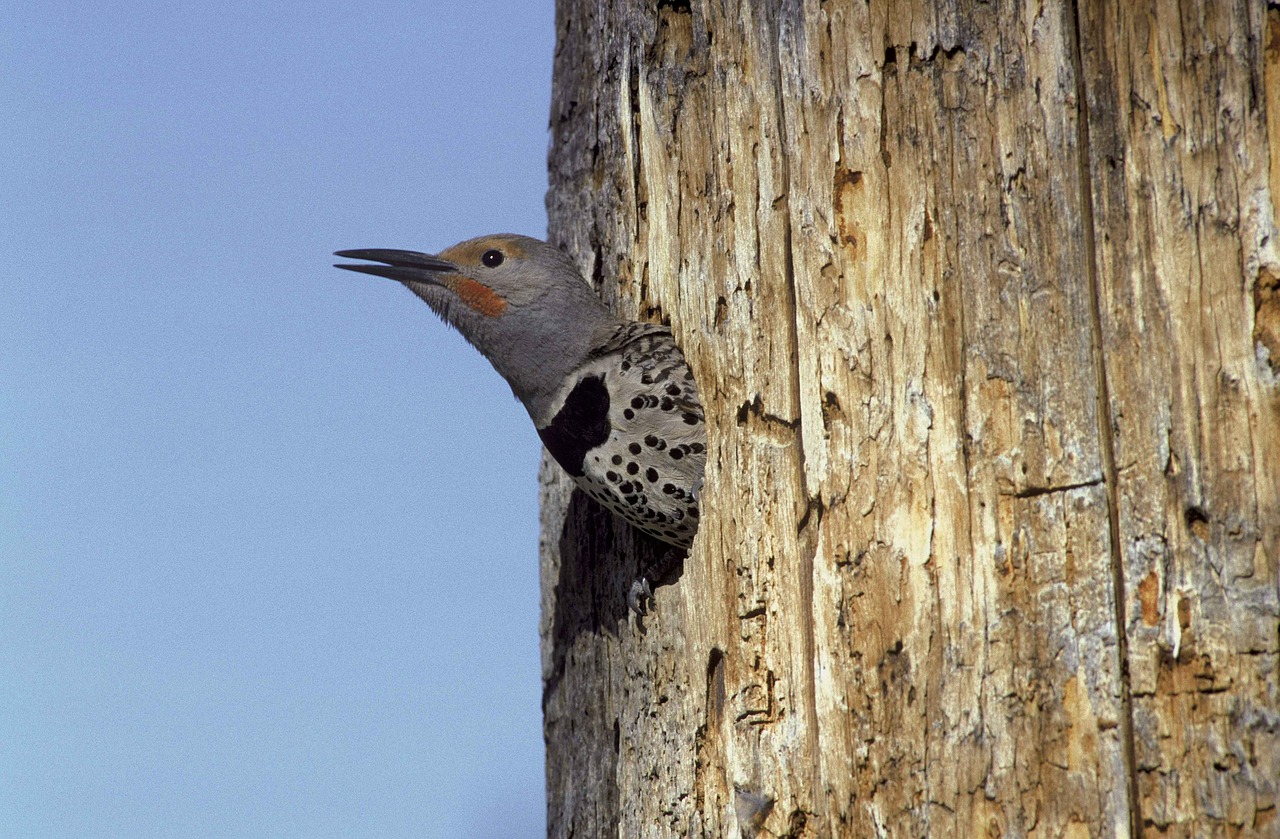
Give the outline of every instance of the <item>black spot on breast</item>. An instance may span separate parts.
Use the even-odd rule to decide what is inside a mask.
[[[583,463],[588,451],[604,443],[612,432],[608,417],[609,395],[602,376],[586,376],[580,380],[569,394],[560,410],[547,427],[538,429],[538,433],[547,449],[560,465],[574,478],[584,475]]]

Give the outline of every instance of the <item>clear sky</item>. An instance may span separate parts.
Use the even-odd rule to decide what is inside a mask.
[[[0,836],[34,837],[535,837],[544,830],[537,612],[536,437],[524,412],[490,366],[407,291],[389,281],[331,268],[336,248],[384,247],[435,250],[476,234],[504,231],[544,236],[545,157],[554,29],[552,0],[321,3],[245,2],[13,2],[0,5],[0,579]]]

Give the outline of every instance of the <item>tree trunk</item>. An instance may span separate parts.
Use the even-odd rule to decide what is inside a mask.
[[[1280,720],[1280,272],[1275,201],[1280,192],[1280,12],[1258,0],[1055,4],[857,0],[560,0],[552,117],[550,232],[623,315],[670,322],[694,369],[707,412],[709,452],[700,535],[676,582],[662,587],[643,631],[627,614],[623,597],[646,544],[543,469],[543,643],[550,836],[1279,836]]]

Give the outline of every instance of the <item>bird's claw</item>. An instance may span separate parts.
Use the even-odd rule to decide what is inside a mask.
[[[652,587],[647,577],[643,576],[633,582],[627,596],[628,609],[639,618],[643,618],[649,611],[651,605],[654,601],[654,597]]]

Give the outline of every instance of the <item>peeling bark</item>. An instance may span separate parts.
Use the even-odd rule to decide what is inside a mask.
[[[579,495],[553,468],[543,468],[543,632],[549,836],[1280,836],[1276,802],[1280,773],[1280,375],[1276,189],[1280,168],[1280,12],[1255,2],[1023,4],[948,2],[560,0],[552,117],[550,231],[621,314],[670,323],[696,374],[708,417],[709,453],[700,535],[676,582],[661,587],[643,632],[626,613],[623,594],[653,548]]]

